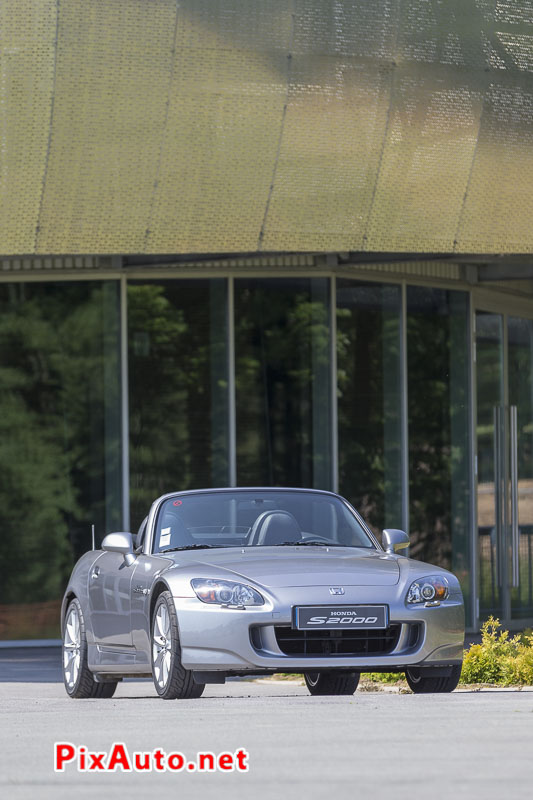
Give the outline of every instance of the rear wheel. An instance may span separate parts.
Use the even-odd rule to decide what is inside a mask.
[[[65,618],[62,655],[63,659],[63,677],[66,690],[70,697],[75,699],[98,698],[111,698],[116,690],[117,682],[97,682],[88,667],[86,634],[83,613],[78,599],[74,598],[69,604]]]
[[[360,672],[317,672],[315,673],[304,673],[305,682],[311,695],[352,695],[356,690],[359,682]]]
[[[411,690],[415,693],[451,693],[457,686],[461,675],[462,665],[456,665],[452,667],[448,676],[432,677],[429,669],[417,668],[408,669],[405,673],[407,682]]]
[[[192,671],[185,669],[181,663],[181,651],[176,613],[173,599],[170,591],[163,591],[157,599],[152,620],[152,669],[154,684],[157,692],[162,699],[188,699],[201,697],[206,684],[199,684],[194,681]]]

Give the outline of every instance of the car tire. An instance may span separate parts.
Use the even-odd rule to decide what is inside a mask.
[[[69,603],[65,617],[64,625],[62,655],[63,675],[65,688],[69,696],[74,699],[103,698],[109,698],[113,696],[117,686],[117,682],[97,682],[93,674],[88,667],[86,631],[82,608],[76,597]]]
[[[356,691],[360,677],[360,672],[331,672],[304,673],[304,678],[308,689],[311,695],[351,695]]]
[[[169,591],[164,591],[157,598],[152,617],[151,649],[152,655],[152,673],[155,687],[158,694],[162,699],[187,699],[200,698],[205,688],[205,684],[194,682],[192,671],[185,669],[181,663],[181,651],[176,610],[172,596]]]
[[[426,674],[420,669],[414,668],[406,670],[405,675],[408,684],[413,693],[451,693],[457,686],[461,675],[462,665],[452,666],[449,676],[432,677]]]

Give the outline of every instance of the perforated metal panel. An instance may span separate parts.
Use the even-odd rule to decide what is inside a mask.
[[[55,37],[57,20],[55,0],[3,0],[0,4],[0,247],[2,253],[33,253],[35,248],[36,228],[39,215],[47,157],[54,78]]]
[[[4,0],[0,5],[0,253],[12,254],[304,251],[529,252],[533,249],[533,9],[528,0],[178,0]]]
[[[63,0],[59,5],[58,44],[50,147],[36,249],[39,253],[142,251],[158,167],[172,60],[173,36],[176,14],[176,1],[143,2],[128,0]]]
[[[278,0],[215,2],[211,0],[182,0],[178,9],[175,50],[168,90],[168,114],[162,135],[158,185],[155,191],[146,240],[146,252],[256,251],[268,196],[279,135],[279,125],[286,93],[285,66],[289,44],[290,18],[286,3]]]

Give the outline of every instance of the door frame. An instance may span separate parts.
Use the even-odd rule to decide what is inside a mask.
[[[509,390],[508,317],[517,317],[533,320],[532,301],[519,296],[514,297],[508,293],[495,294],[494,290],[477,287],[470,292],[470,361],[471,473],[472,498],[471,507],[471,616],[476,632],[480,629],[479,577],[480,567],[480,558],[479,539],[477,527],[478,519],[477,497],[478,469],[477,416],[477,371],[476,344],[476,312],[486,312],[502,315],[503,321],[503,335],[502,339],[503,361],[502,367],[503,389],[503,405],[509,407]],[[519,620],[500,619],[505,628],[513,631],[533,626],[533,617]],[[503,600],[503,606],[510,604],[510,596]],[[502,593],[508,593],[509,589],[505,588]]]

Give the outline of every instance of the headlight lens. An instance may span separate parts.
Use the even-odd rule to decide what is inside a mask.
[[[215,579],[192,579],[191,584],[198,598],[203,602],[211,604],[243,606],[255,606],[264,604],[264,599],[261,594],[251,587],[247,585],[235,582]]]
[[[412,583],[407,594],[406,601],[409,604],[423,603],[428,602],[445,600],[449,595],[448,582],[445,576],[429,576],[417,580]]]

